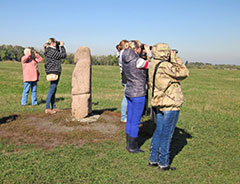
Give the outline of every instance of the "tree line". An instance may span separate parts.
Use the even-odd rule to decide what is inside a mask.
[[[0,48],[0,61],[4,61],[8,60],[15,61],[21,61],[21,57],[25,54],[23,54],[24,48],[20,46],[5,45],[1,45]]]
[[[204,69],[217,69],[232,70],[240,70],[240,66],[238,65],[222,64],[213,64],[209,63],[197,62],[190,62],[186,61],[185,63],[188,68]]]
[[[101,55],[103,56],[97,56],[93,55],[92,57],[91,55],[91,60],[93,65],[114,65],[114,66],[118,65],[119,62],[116,56],[112,55],[106,55],[108,56]],[[70,53],[71,54],[68,54],[66,58],[63,62],[66,64],[74,64],[74,54]]]
[[[21,46],[4,45],[0,45],[0,61],[14,61],[21,62],[21,58],[24,54],[24,50],[25,48]],[[91,56],[92,64],[95,65],[118,65],[118,61],[117,57],[113,55],[104,56],[93,56],[95,55]],[[74,62],[74,54],[72,53],[68,53],[67,56],[62,62],[66,64],[73,64]],[[44,58],[44,54],[42,50],[39,51],[35,49],[40,55]],[[34,47],[28,47],[30,48],[34,51]],[[44,63],[44,59],[43,60]]]
[[[0,61],[9,61],[7,60],[21,62],[21,58],[24,54],[24,47],[20,46],[4,45],[0,45]],[[190,62],[186,61],[185,64],[186,64],[188,68],[208,69],[223,69],[236,70],[240,70],[240,66],[234,65],[214,65],[209,63],[197,62]],[[108,56],[103,55],[99,56],[93,55],[92,57],[91,55],[92,64],[95,65],[112,65],[117,66],[118,64],[118,60],[116,56],[114,55],[106,55]],[[74,64],[74,54],[72,53],[68,53],[67,56],[62,62],[66,64]],[[42,50],[38,51],[38,50],[36,51],[44,58],[44,55]],[[34,47],[30,47],[28,48],[34,49]],[[43,60],[44,63],[44,59]]]

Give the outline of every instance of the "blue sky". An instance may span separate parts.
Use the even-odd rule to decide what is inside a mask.
[[[115,54],[115,46],[120,40],[125,39],[131,40],[136,39],[148,44],[153,45],[160,42],[164,42],[169,44],[171,48],[178,48],[180,57],[185,61],[196,62],[206,62],[216,64],[235,64],[240,65],[240,5],[240,1],[236,0],[203,0],[199,1],[189,0],[144,0],[87,0],[43,0],[39,1],[29,0],[0,0],[0,16],[1,20],[0,37],[0,45],[5,44],[20,45],[25,47],[30,46],[40,49],[50,36],[65,42],[67,51],[73,53],[81,46],[88,46],[93,55],[98,55]]]

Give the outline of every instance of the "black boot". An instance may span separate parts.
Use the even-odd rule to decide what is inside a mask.
[[[126,134],[126,148],[128,151],[129,147],[129,134]]]
[[[136,138],[132,137],[129,135],[128,136],[129,146],[127,150],[131,153],[137,153],[143,152],[145,151],[141,150],[138,148],[137,137]]]

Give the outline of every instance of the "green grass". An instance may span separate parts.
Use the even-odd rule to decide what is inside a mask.
[[[55,148],[47,151],[31,145],[15,145],[5,140],[0,141],[0,183],[239,183],[240,179],[239,175],[240,167],[239,151],[240,105],[240,72],[228,70],[207,70],[191,69],[189,78],[182,82],[185,99],[177,126],[177,130],[181,130],[173,137],[174,149],[173,147],[174,157],[172,165],[177,167],[177,171],[171,172],[161,172],[155,168],[149,168],[147,164],[149,156],[150,139],[149,138],[141,148],[146,152],[142,154],[129,154],[125,149],[124,131],[118,141],[108,141],[98,144],[86,144],[80,147],[69,145]],[[45,106],[45,100],[49,84],[45,79],[44,66],[40,63],[39,68],[41,73],[38,85],[38,99],[41,105],[32,107],[31,104],[23,108],[20,104],[21,96],[23,88],[21,63],[0,62],[0,118],[18,114],[28,114],[40,112],[44,112]],[[119,67],[111,66],[93,66],[92,88],[93,102],[99,102],[98,105],[93,105],[93,109],[115,109],[116,112],[120,112],[120,107],[123,91],[120,81]],[[71,109],[71,76],[74,65],[63,65],[63,70],[57,93],[57,108]]]
[[[0,114],[2,116],[10,115],[13,113],[27,113],[31,112],[44,111],[45,107],[45,103],[46,97],[49,87],[49,82],[47,82],[45,78],[46,76],[44,70],[44,64],[39,64],[38,66],[40,73],[40,79],[38,83],[38,100],[41,105],[32,107],[31,104],[30,97],[29,95],[28,102],[29,106],[21,107],[21,97],[23,88],[22,73],[22,68],[21,63],[0,62],[0,95],[0,105],[1,109]],[[93,66],[92,83],[92,94],[93,102],[99,102],[98,105],[94,106],[93,109],[101,109],[106,108],[108,109],[117,108],[117,111],[120,112],[120,106],[123,90],[123,88],[120,84],[120,77],[119,68],[110,66]],[[67,65],[63,65],[63,69],[58,87],[56,96],[57,100],[57,107],[63,109],[67,108],[71,108],[71,92],[72,72],[74,68],[74,65],[69,65],[65,64]]]

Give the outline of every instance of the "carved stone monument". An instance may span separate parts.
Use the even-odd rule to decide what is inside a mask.
[[[74,56],[74,62],[76,65],[72,74],[72,116],[77,119],[81,119],[85,117],[92,112],[91,91],[91,67],[92,69],[91,63],[90,50],[88,47],[82,46],[77,51]]]

